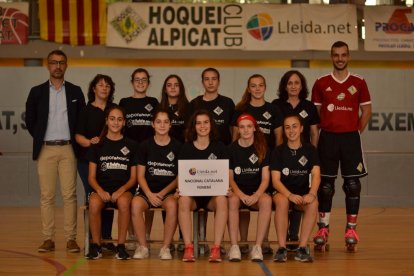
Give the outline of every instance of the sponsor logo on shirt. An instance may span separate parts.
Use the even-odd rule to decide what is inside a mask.
[[[148,166],[163,167],[174,167],[174,164],[170,164],[159,162],[148,161],[147,164]]]
[[[246,175],[247,174],[256,174],[261,170],[258,168],[249,168],[251,167],[246,168],[237,167],[234,169],[234,173],[237,175],[244,174]]]
[[[151,121],[150,120],[140,119],[132,119],[127,121],[127,127],[140,126],[149,126],[151,125]]]
[[[151,175],[154,176],[175,176],[173,172],[165,169],[159,169],[152,167],[151,166],[148,170]]]
[[[336,111],[353,111],[353,108],[352,107],[340,106],[335,106],[334,104],[330,104],[327,106],[327,110],[331,112]]]
[[[241,168],[240,167],[236,167],[234,170],[234,172],[236,175],[240,175],[241,171]]]
[[[282,170],[282,174],[286,176],[290,175],[289,174],[289,168],[283,168]]]
[[[346,93],[341,93],[337,96],[337,100],[341,101],[344,100],[346,95],[344,94]]]
[[[128,166],[127,165],[116,162],[103,162],[101,165],[101,171],[112,170],[127,170],[128,168]]]

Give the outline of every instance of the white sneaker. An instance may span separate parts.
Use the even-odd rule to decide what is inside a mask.
[[[172,258],[172,254],[171,256],[170,249],[167,247],[162,247],[160,250],[159,256],[161,260],[171,260]]]
[[[256,262],[260,262],[263,261],[263,257],[262,250],[260,245],[255,245],[252,247],[251,256],[251,260]]]
[[[229,251],[229,261],[236,262],[237,262],[241,261],[241,253],[240,249],[238,245],[232,245]]]
[[[149,257],[149,251],[147,247],[142,246],[138,246],[138,247],[135,251],[133,258],[136,259],[144,259]]]

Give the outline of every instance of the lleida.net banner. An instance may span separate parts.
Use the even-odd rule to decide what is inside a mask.
[[[365,27],[365,42],[364,47],[366,51],[414,51],[414,8],[395,6],[376,6],[374,7],[364,7]]]
[[[180,50],[192,49],[197,50],[212,50],[233,49],[269,51],[274,50],[330,50],[331,44],[337,40],[347,41],[351,50],[356,50],[358,46],[356,11],[355,5],[336,5],[328,6],[297,4],[291,5],[251,4],[247,5],[233,4],[193,4],[143,3],[114,3],[108,7],[107,41],[106,46],[133,48],[139,49]]]
[[[356,9],[354,5],[331,5],[327,6],[321,5],[296,4],[290,5],[262,5],[249,5],[249,8],[244,10],[244,16],[247,28],[246,29],[244,45],[246,50],[330,50],[332,44],[336,41],[340,40],[348,43],[350,50],[358,50],[358,35]]]

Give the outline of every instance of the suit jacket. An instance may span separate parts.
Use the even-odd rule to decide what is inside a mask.
[[[26,104],[25,120],[27,129],[33,138],[33,160],[37,159],[40,153],[43,144],[48,122],[49,108],[49,80],[44,83],[32,88],[27,99]],[[85,107],[85,99],[81,88],[65,80],[65,86],[67,106],[68,121],[70,130],[71,142],[76,156],[78,151],[78,146],[75,141],[74,135],[77,122],[80,111]]]

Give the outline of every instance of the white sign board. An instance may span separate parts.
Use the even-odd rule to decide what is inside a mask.
[[[178,188],[181,196],[211,196],[226,195],[229,187],[229,160],[225,159],[225,160],[219,159],[221,160],[178,160]]]

